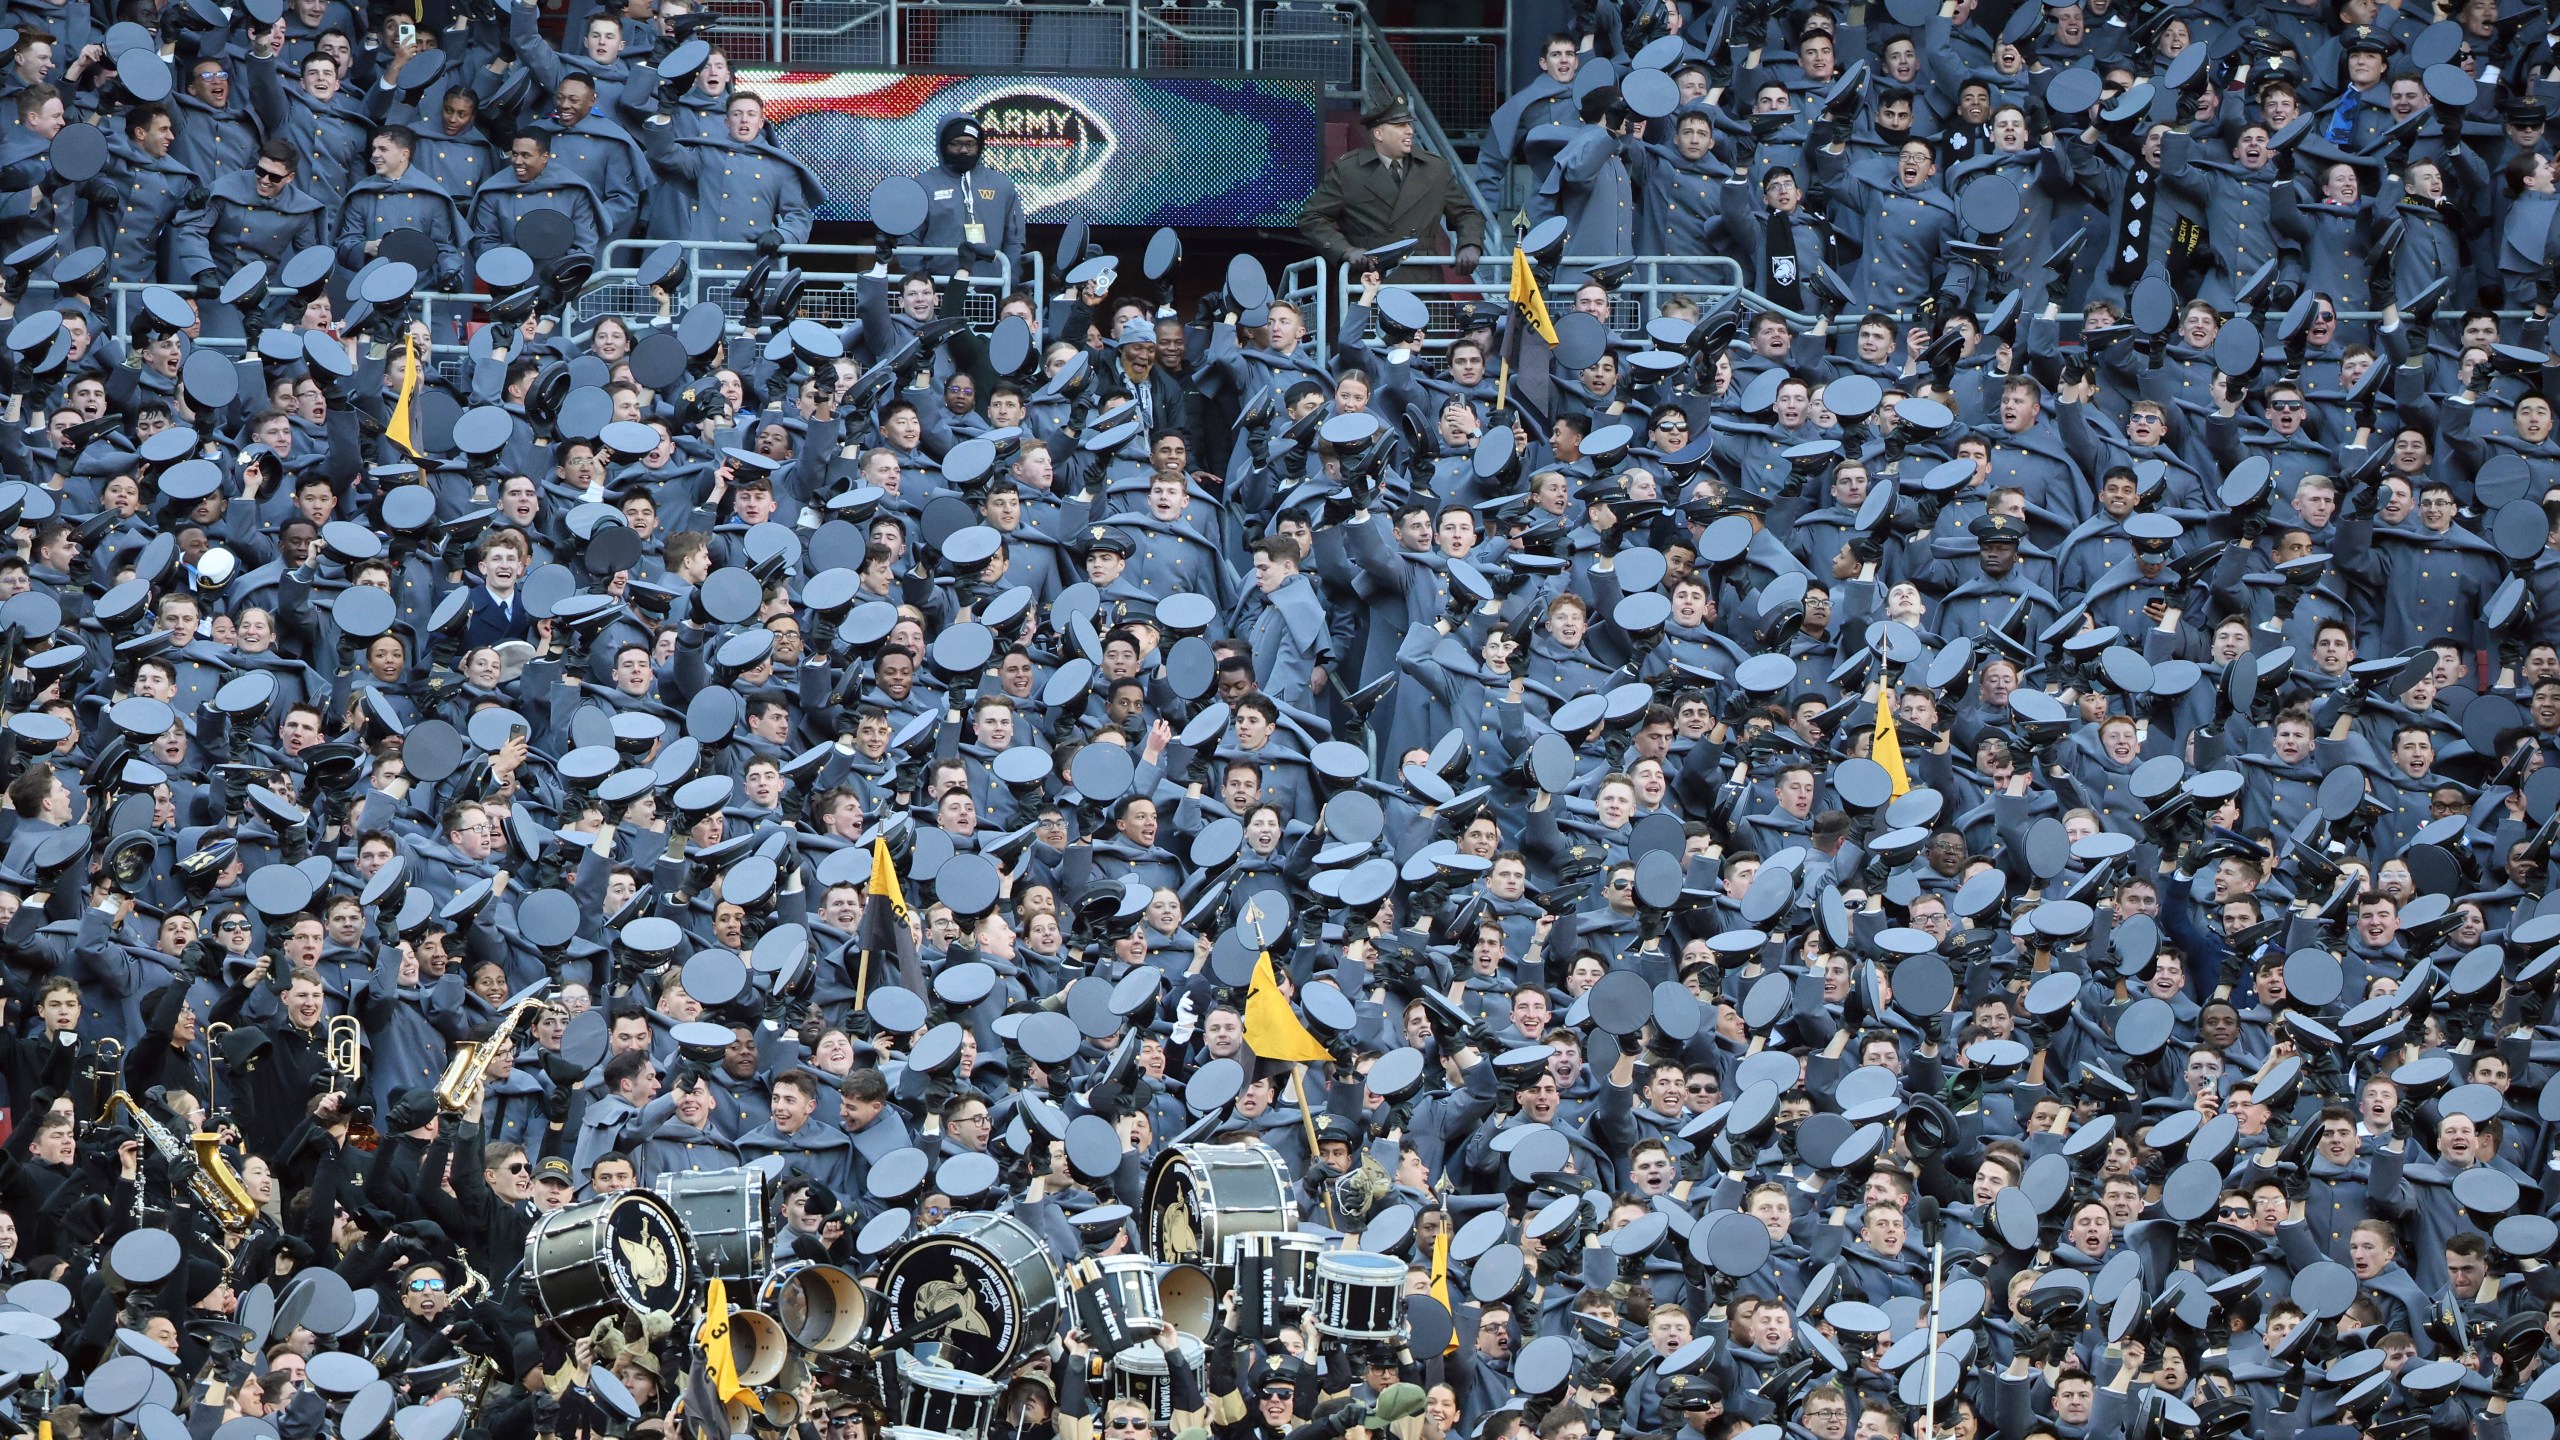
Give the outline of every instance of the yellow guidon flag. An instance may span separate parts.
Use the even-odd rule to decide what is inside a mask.
[[[387,436],[414,460],[423,457],[417,437],[417,424],[413,403],[419,381],[422,358],[418,350],[415,334],[411,332],[403,336],[403,375],[392,414],[386,430]]]
[[[1871,745],[1871,758],[1888,773],[1892,781],[1892,797],[1899,799],[1912,789],[1899,741],[1898,730],[1891,706],[1891,696],[1886,685],[1879,680],[1875,696],[1876,719]]]
[[[1243,1023],[1245,1042],[1258,1059],[1298,1063],[1329,1060],[1332,1054],[1299,1020],[1286,996],[1280,991],[1268,950],[1259,953],[1245,1004]]]
[[[888,900],[895,915],[903,921],[910,914],[885,837],[875,838],[872,869],[867,888],[868,898],[884,898]]]
[[[1525,251],[1515,246],[1508,299],[1517,306],[1543,340],[1550,346],[1557,344],[1557,334],[1532,265]]]
[[[1454,1316],[1449,1283],[1449,1253],[1451,1237],[1450,1227],[1444,1224],[1434,1237],[1430,1268],[1429,1294]],[[1458,1348],[1454,1327],[1451,1336],[1442,1354],[1454,1354]]]
[[[740,1382],[732,1343],[730,1316],[724,1281],[716,1276],[710,1282],[704,1309],[704,1319],[697,1333],[697,1341],[705,1357],[718,1397],[725,1404],[736,1399],[762,1414],[761,1404],[749,1388]]]

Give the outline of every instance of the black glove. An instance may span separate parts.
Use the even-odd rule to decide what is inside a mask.
[[[2302,1202],[2308,1199],[2309,1179],[2306,1166],[2299,1164],[2287,1163],[2278,1165],[2277,1176],[2280,1185],[2290,1202]]]
[[[549,1121],[555,1124],[565,1124],[571,1106],[572,1094],[566,1087],[554,1086],[544,1097],[544,1114]]]

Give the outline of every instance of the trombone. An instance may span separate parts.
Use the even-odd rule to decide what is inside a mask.
[[[362,1035],[360,1023],[352,1015],[336,1015],[325,1020],[323,1035],[323,1055],[331,1080],[331,1088],[347,1097],[348,1128],[347,1143],[357,1149],[371,1153],[379,1146],[379,1133],[363,1119],[364,1108],[354,1103],[363,1076]]]
[[[330,1017],[325,1021],[324,1056],[336,1090],[351,1091],[362,1079],[361,1026],[355,1017],[344,1014]]]
[[[201,1027],[201,1038],[207,1051],[208,1063],[207,1108],[211,1127],[211,1118],[222,1115],[218,1100],[218,1080],[220,1069],[219,1045],[221,1038],[235,1028],[230,1022],[208,1022]]]
[[[82,1061],[79,1076],[86,1090],[86,1103],[80,1106],[79,1121],[85,1125],[107,1120],[114,1097],[122,1089],[121,1072],[124,1047],[120,1041],[112,1037],[103,1037],[94,1042],[86,1059]]]

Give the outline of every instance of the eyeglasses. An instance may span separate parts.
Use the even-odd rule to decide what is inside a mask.
[[[499,1167],[503,1173],[514,1174],[529,1173],[531,1166],[521,1161],[517,1161]]]
[[[413,1293],[427,1293],[442,1292],[446,1287],[445,1281],[437,1278],[423,1278],[410,1281],[408,1288]]]
[[[937,1220],[945,1217],[950,1213],[947,1206],[925,1206],[922,1213],[925,1218],[931,1220]]]

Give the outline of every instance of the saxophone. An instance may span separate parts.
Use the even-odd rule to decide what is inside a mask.
[[[477,1427],[497,1369],[497,1361],[475,1353],[467,1353],[459,1384],[460,1396],[465,1406],[462,1427],[465,1431]]]
[[[480,1120],[486,1073],[502,1049],[511,1045],[513,1035],[527,1016],[540,1008],[548,982],[538,982],[513,1000],[486,1041],[455,1041],[451,1047],[451,1057],[434,1090],[439,1108],[445,1114]]]
[[[119,1107],[133,1119],[140,1132],[165,1162],[173,1163],[185,1157],[194,1160],[187,1184],[197,1202],[217,1218],[226,1232],[246,1231],[257,1218],[257,1205],[219,1151],[219,1136],[208,1133],[194,1134],[190,1143],[182,1143],[174,1131],[152,1118],[127,1092],[118,1089],[109,1097],[105,1114],[111,1118]]]

